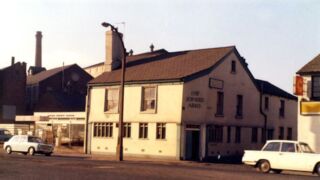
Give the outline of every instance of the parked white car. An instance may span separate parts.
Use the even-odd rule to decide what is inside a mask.
[[[245,150],[244,157],[243,155],[242,161],[244,164],[253,166],[258,168],[262,172],[266,173],[272,170],[277,173],[279,173],[283,170],[287,170],[302,171],[316,173],[320,176],[320,154],[317,154],[312,151],[308,144],[301,142],[297,141],[279,140],[269,140],[264,146],[261,151]]]
[[[9,154],[10,154],[13,152],[20,152],[25,154],[34,155],[35,153],[39,153],[47,155],[45,156],[50,156],[53,152],[54,147],[52,145],[44,143],[39,137],[32,136],[28,135],[14,135],[10,140],[4,143],[3,147],[5,151]]]

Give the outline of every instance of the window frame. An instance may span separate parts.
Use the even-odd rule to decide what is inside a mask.
[[[112,138],[113,136],[113,123],[111,122],[94,122],[93,125],[93,137],[96,138]]]
[[[278,139],[283,140],[284,140],[284,139],[285,135],[284,137],[285,131],[284,133],[284,128],[285,127],[281,126],[279,128],[279,134]]]
[[[208,128],[208,141],[214,143],[223,143],[223,141],[224,127],[221,125],[209,125]]]
[[[140,108],[140,112],[143,113],[156,113],[157,111],[158,95],[158,86],[142,86],[141,89],[141,93]],[[154,107],[153,109],[149,109],[144,107],[145,103],[144,104],[145,98],[144,100],[145,96],[145,89],[147,89],[148,88],[154,88],[155,93],[154,96]]]
[[[256,127],[252,127],[251,132],[251,142],[253,143],[257,143],[258,141],[258,128]]]
[[[230,72],[234,74],[236,73],[236,68],[237,70],[236,66],[236,62],[237,61],[233,60],[231,62],[231,71]]]
[[[148,123],[139,123],[139,139],[148,139]]]
[[[269,100],[270,102],[269,97],[265,96],[264,99],[264,108],[265,110],[269,110],[269,105],[270,104]]]
[[[222,116],[223,118],[224,114],[224,92],[222,91],[217,91],[217,96],[216,111],[215,116]]]
[[[132,128],[131,124],[132,123],[123,123],[123,138],[131,138],[131,126]]]
[[[111,87],[113,88],[106,88],[105,90],[104,105],[104,112],[107,113],[118,114],[119,112],[119,105],[120,89],[116,87]],[[117,99],[113,100],[108,100],[108,97],[109,91],[117,91],[119,92],[115,94],[117,94]],[[108,102],[111,101],[112,101],[117,103],[117,107],[113,110],[112,109],[108,109]]]
[[[279,113],[279,117],[284,118],[285,116],[285,100],[281,99],[280,100],[280,104]]]
[[[320,76],[318,75],[315,75],[311,76],[311,99],[317,101],[319,101],[320,99],[320,95],[319,96],[316,96],[314,95],[315,93],[314,94],[315,90],[314,91],[315,87],[315,80],[316,78],[319,79],[319,85],[320,83]],[[319,90],[319,91],[317,91],[319,94],[320,94],[320,89],[320,85],[318,86]]]
[[[156,123],[156,139],[159,140],[165,140],[166,138],[166,123]]]
[[[240,126],[236,126],[235,135],[235,143],[241,143],[241,127]]]
[[[243,95],[239,94],[235,97],[237,97],[236,100],[236,113],[235,118],[238,119],[242,119],[243,117],[244,112],[242,111],[244,111],[243,108],[244,110],[243,105],[244,103],[243,102],[244,98]]]

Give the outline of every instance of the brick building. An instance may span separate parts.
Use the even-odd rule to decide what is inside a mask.
[[[15,114],[25,114],[25,98],[26,76],[26,62],[19,62],[15,63],[14,58],[12,58],[11,66],[5,67],[7,68],[0,69],[0,123],[13,123],[15,118]]]

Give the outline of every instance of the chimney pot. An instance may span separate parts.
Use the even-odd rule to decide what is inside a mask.
[[[132,48],[129,52],[129,55],[132,56],[133,55],[133,51]]]
[[[14,65],[15,63],[15,57],[12,56],[11,61],[11,65]]]
[[[154,45],[152,44],[151,43],[150,48],[151,52],[155,51],[154,50]]]

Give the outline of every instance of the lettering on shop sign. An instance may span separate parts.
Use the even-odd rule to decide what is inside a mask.
[[[187,103],[188,101],[188,106],[189,108],[193,108],[200,109],[201,107],[201,103],[205,102],[204,101],[204,98],[200,96],[200,92],[198,91],[191,91],[190,96],[187,96],[186,101]]]

